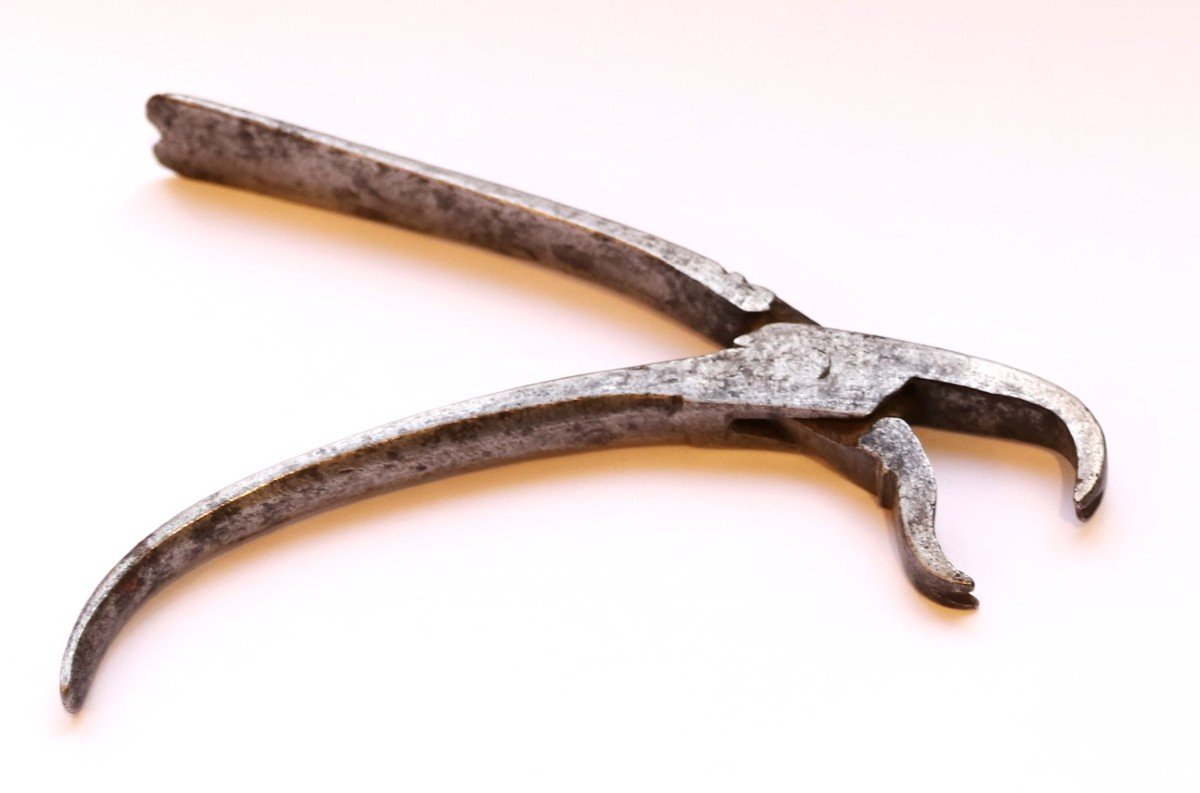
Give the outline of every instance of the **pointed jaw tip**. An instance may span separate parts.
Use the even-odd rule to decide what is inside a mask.
[[[973,579],[960,571],[938,563],[939,559],[923,554],[910,552],[905,559],[905,568],[911,582],[920,593],[929,599],[943,606],[963,610],[970,610],[978,607],[978,600],[971,594],[975,586]]]
[[[975,584],[972,578],[956,570],[949,576],[938,575],[926,569],[918,573],[910,568],[910,577],[917,589],[925,596],[937,603],[954,609],[970,610],[978,607],[978,601],[972,594]]]
[[[970,593],[962,592],[936,592],[927,591],[925,594],[931,599],[943,606],[960,610],[974,610],[978,608],[979,602],[977,598]]]

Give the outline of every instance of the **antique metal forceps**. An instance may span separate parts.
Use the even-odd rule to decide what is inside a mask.
[[[913,584],[929,598],[951,607],[972,608],[973,581],[947,561],[934,533],[935,483],[930,464],[910,424],[1016,439],[1052,448],[1075,465],[1074,506],[1082,520],[1097,508],[1105,484],[1106,454],[1103,432],[1088,409],[1068,392],[1036,376],[991,361],[898,340],[821,327],[761,287],[689,250],[614,222],[537,197],[207,101],[170,94],[151,98],[147,113],[163,135],[154,152],[162,163],[185,176],[217,182],[447,237],[564,270],[638,298],[713,340],[723,348],[709,355],[573,377],[524,387],[422,413],[313,450],[235,483],[188,508],[138,543],[101,582],[79,616],[65,652],[59,688],[67,711],[79,710],[107,646],[136,609],[163,586],[219,552],[304,516],[383,491],[511,461],[589,449],[666,443],[793,450],[819,457],[892,509],[902,558]]]

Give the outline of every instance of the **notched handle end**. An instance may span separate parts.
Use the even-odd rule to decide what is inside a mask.
[[[158,94],[147,102],[147,116],[163,135],[154,150],[159,161],[180,174],[283,198],[462,242],[559,269],[630,295],[725,346],[735,337],[771,322],[812,322],[766,289],[752,284],[707,257],[625,225],[530,194],[209,101],[175,94]]]

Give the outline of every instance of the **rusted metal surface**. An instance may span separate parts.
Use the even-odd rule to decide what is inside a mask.
[[[293,200],[468,243],[572,273],[637,298],[724,346],[736,337],[768,322],[807,322],[811,321],[761,287],[690,250],[615,222],[540,197],[252,114],[193,98],[159,95],[148,102],[148,116],[163,134],[154,152],[163,164],[181,174]]]
[[[155,150],[162,162],[180,173],[372,218],[469,242],[567,270],[634,295],[728,347],[710,355],[567,378],[475,399],[384,425],[281,463],[211,495],[169,521],[133,548],[103,580],[81,613],[64,655],[60,686],[64,706],[73,713],[81,706],[106,648],[137,608],[163,586],[216,554],[281,525],[361,497],[506,462],[588,449],[657,444],[789,449],[821,458],[891,508],[905,569],[916,588],[937,602],[960,608],[974,607],[973,581],[945,558],[935,535],[936,486],[931,467],[911,423],[1027,441],[1051,448],[1075,464],[1074,506],[1081,519],[1091,516],[1103,493],[1106,465],[1105,439],[1095,418],[1077,398],[1039,377],[996,363],[923,345],[818,326],[768,292],[695,253],[622,225],[536,197],[201,100],[161,95],[150,100],[149,113],[164,137]]]

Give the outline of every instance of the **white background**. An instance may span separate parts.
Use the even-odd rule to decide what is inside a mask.
[[[5,0],[0,22],[3,260],[4,642],[0,663],[0,749],[5,789],[820,790],[1197,789],[1198,712],[1195,331],[1200,204],[1200,15],[1194,2],[606,3],[528,2],[44,2]],[[963,350],[1045,375],[1078,394],[1103,421],[1112,454],[1110,494],[1095,520],[1080,527],[1069,510],[1067,465],[1033,446],[922,431],[940,481],[939,529],[949,556],[978,581],[979,611],[958,613],[925,602],[906,582],[892,545],[888,514],[818,463],[792,455],[669,448],[599,453],[518,465],[403,491],[307,520],[217,559],[161,594],[120,635],[80,716],[61,711],[56,688],[58,658],[79,608],[111,563],[163,520],[216,488],[295,453],[413,412],[528,382],[711,351],[709,343],[628,299],[532,265],[399,230],[173,177],[153,161],[142,102],[155,91],[190,92],[540,194],[631,224],[714,257],[827,324]]]

